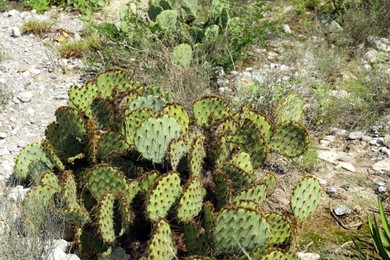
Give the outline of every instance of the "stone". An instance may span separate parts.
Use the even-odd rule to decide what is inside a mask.
[[[338,154],[336,152],[332,151],[327,151],[321,150],[319,151],[318,152],[317,157],[320,159],[327,161],[331,163],[334,163],[336,160],[338,156]]]
[[[378,192],[381,193],[387,192],[385,191],[388,189],[384,186],[379,186],[378,188]]]
[[[0,165],[0,175],[7,177],[9,177],[12,173],[13,172],[13,168],[9,162],[8,160],[3,160],[1,164]]]
[[[346,206],[347,205],[341,204],[339,205],[338,205],[333,208],[333,212],[338,216],[340,216],[347,215],[351,213],[351,209]]]
[[[0,148],[0,156],[10,155],[10,153],[9,149],[8,149],[4,147],[5,148]]]
[[[353,157],[346,154],[341,154],[338,158],[339,161],[344,162],[351,162],[353,161]]]
[[[31,101],[33,96],[33,93],[30,91],[25,92],[19,93],[18,98],[18,99],[24,103],[27,103]]]
[[[342,168],[351,172],[356,172],[356,170],[354,166],[350,163],[346,162],[340,162],[339,165]]]
[[[377,62],[378,56],[378,52],[374,49],[372,49],[365,53],[364,58],[365,60],[371,64],[373,64]]]
[[[36,68],[33,68],[29,69],[29,72],[33,75],[37,75],[41,73],[41,70]]]
[[[299,260],[316,260],[320,259],[320,255],[319,255],[315,253],[298,252],[297,254],[296,254]]]
[[[20,12],[17,10],[13,9],[13,10],[8,11],[8,16],[12,17],[16,17],[19,16]]]
[[[23,201],[27,193],[30,189],[31,188],[24,188],[23,186],[19,185],[17,186],[11,190],[12,191],[8,194],[8,198],[13,201],[16,202]]]
[[[326,136],[322,139],[330,142],[334,142],[336,139],[336,137],[332,135],[328,135]]]
[[[326,140],[320,140],[320,143],[321,145],[326,147],[327,146],[331,143],[330,142]]]
[[[361,140],[365,142],[369,142],[373,140],[373,138],[369,136],[365,136],[367,135],[363,136],[362,135]]]
[[[349,134],[347,138],[350,140],[352,140],[361,139],[364,135],[364,133],[360,131],[356,131],[349,133]]]
[[[332,130],[331,128],[331,132],[335,134],[337,136],[343,136],[343,137],[348,135],[348,131],[344,129],[333,128]]]
[[[380,51],[389,52],[390,52],[390,40],[386,38],[384,38],[373,36],[369,36],[367,39],[369,43],[370,44],[376,49]]]
[[[292,31],[290,27],[288,24],[282,24],[282,29],[283,27],[284,32],[291,34],[292,32]]]
[[[337,188],[334,186],[329,186],[328,188],[327,186],[326,193],[329,194],[333,194],[337,192]]]
[[[48,258],[48,260],[63,260],[67,259],[67,254],[63,251],[59,249],[57,249],[57,248],[53,250],[50,254]]]
[[[7,137],[7,133],[3,132],[0,132],[0,139],[5,139]]]
[[[12,37],[15,37],[16,38],[21,36],[21,33],[19,28],[18,27],[14,27],[11,29],[11,33]]]
[[[388,148],[390,148],[390,136],[385,136],[383,139],[383,145],[387,147]]]
[[[380,172],[390,172],[390,159],[388,158],[377,162],[372,165],[372,169],[375,171]]]
[[[378,145],[377,140],[378,139],[374,139],[368,142],[370,146],[377,146]]]
[[[373,182],[375,185],[380,186],[385,186],[385,183],[383,181],[376,179],[374,179]]]

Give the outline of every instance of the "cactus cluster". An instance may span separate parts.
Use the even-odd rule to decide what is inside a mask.
[[[63,213],[67,220],[74,228],[78,251],[85,259],[95,259],[97,255],[109,254],[113,246],[120,245],[134,258],[155,259],[213,259],[232,256],[243,257],[245,253],[256,259],[294,259],[293,255],[286,252],[298,223],[306,219],[318,206],[320,199],[320,185],[314,177],[304,177],[292,191],[290,212],[266,212],[262,204],[272,193],[277,184],[277,174],[261,169],[270,152],[275,152],[288,157],[299,156],[307,150],[309,137],[307,130],[289,117],[287,121],[279,121],[273,125],[261,114],[245,105],[236,109],[218,96],[204,96],[194,102],[191,111],[176,102],[171,94],[156,86],[140,86],[123,70],[113,69],[99,75],[80,88],[72,87],[69,91],[69,101],[67,106],[58,108],[55,121],[46,128],[46,140],[23,147],[16,161],[15,170],[16,177],[33,187],[27,196],[26,206],[32,198],[40,197],[50,206]],[[197,12],[191,1],[182,1],[191,14],[195,16]],[[161,6],[170,5],[170,1],[160,1]],[[62,198],[62,203],[55,203],[58,197]]]

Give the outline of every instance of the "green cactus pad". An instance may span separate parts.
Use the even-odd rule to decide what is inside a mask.
[[[46,206],[50,205],[49,204],[52,200],[55,194],[56,194],[60,191],[56,189],[55,189],[49,185],[38,185],[31,189],[27,194],[25,205],[27,207],[36,207],[36,204],[34,206],[34,203],[40,203],[40,205]]]
[[[113,194],[109,193],[105,193],[101,198],[99,202],[99,204],[97,212],[97,220],[100,234],[101,234],[103,241],[103,243],[108,244],[113,244],[115,241],[116,235],[115,237],[114,218],[114,207],[115,197]]]
[[[147,215],[150,219],[154,221],[167,216],[171,208],[176,202],[182,193],[182,189],[180,185],[180,178],[177,172],[172,172],[158,178],[154,187],[150,192],[147,198],[146,203],[146,209]]]
[[[114,115],[114,111],[112,105],[104,99],[102,98],[97,98],[93,100],[91,107],[92,116],[93,118],[96,122],[97,128],[103,130],[109,130],[110,128],[113,124]]]
[[[65,132],[71,136],[76,137],[79,139],[84,140],[87,138],[87,132],[85,123],[82,116],[81,115],[77,110],[71,107],[60,107],[56,110],[55,114],[57,123],[58,123]]]
[[[140,185],[141,191],[146,193],[147,192],[152,188],[155,182],[155,181],[159,174],[160,173],[156,171],[152,171],[143,175],[142,180],[141,178]]]
[[[276,174],[270,171],[267,171],[261,180],[261,182],[265,183],[267,186],[267,193],[270,194],[274,191],[277,185],[277,178]]]
[[[59,171],[64,171],[65,169],[65,167],[61,160],[55,151],[53,147],[48,140],[43,140],[41,144],[42,148],[47,156],[54,165]]]
[[[32,176],[29,176],[29,166],[31,162],[36,161],[40,161],[46,165],[50,169],[52,169],[54,165],[53,165],[51,161],[45,152],[41,144],[35,143],[34,143],[24,147],[19,153],[16,159],[15,165],[14,169],[16,178],[22,180],[22,181],[26,181]],[[39,178],[39,175],[34,177]]]
[[[181,159],[187,154],[190,148],[190,144],[188,143],[188,139],[182,137],[177,139],[172,140],[170,144],[169,145],[169,160],[173,169],[176,171]]]
[[[173,63],[182,68],[186,68],[191,65],[193,57],[193,54],[191,46],[187,44],[184,43],[177,46],[173,49],[172,57]]]
[[[237,207],[229,207],[221,210],[216,218],[213,236],[214,249],[217,254],[236,254],[241,253],[243,248],[247,251],[251,251],[264,245],[268,236],[269,230],[269,226],[265,219],[254,210]]]
[[[290,237],[292,233],[291,226],[287,219],[283,217],[283,216],[276,213],[270,213],[265,215],[270,230],[267,242],[269,244],[281,244],[289,240]]]
[[[97,156],[100,160],[107,161],[111,158],[116,156],[125,155],[126,153],[129,149],[129,147],[125,140],[124,136],[118,133],[112,132],[106,132],[101,135],[99,142],[97,146]]]
[[[84,152],[83,146],[75,137],[70,135],[56,122],[51,122],[53,123],[49,124],[45,131],[46,138],[54,149],[58,154],[62,161],[68,162],[68,159]]]
[[[163,10],[160,6],[151,5],[148,10],[147,12],[150,19],[154,22],[155,22],[157,17]]]
[[[131,210],[131,201],[129,201],[127,197],[121,194],[118,197],[118,199],[119,209],[118,209],[121,221],[121,229],[119,232],[119,236],[122,236],[125,232],[129,230],[131,225],[134,218],[134,214]]]
[[[271,151],[282,155],[288,157],[294,157],[302,155],[308,148],[309,144],[309,134],[307,130],[301,125],[295,122],[291,121],[285,122],[275,125],[272,135],[270,143],[270,147]]]
[[[174,99],[171,93],[158,86],[154,85],[149,85],[151,86],[147,86],[143,89],[142,94],[144,96],[152,95],[154,96],[158,96],[162,98],[168,102],[173,102],[174,100]]]
[[[260,206],[266,197],[267,192],[267,188],[266,184],[262,183],[255,183],[248,188],[243,190],[237,195],[234,197],[233,201],[253,201]]]
[[[29,180],[32,183],[37,183],[42,174],[51,170],[45,163],[39,160],[34,160],[33,162],[32,160],[28,166]]]
[[[255,257],[252,259],[267,260],[296,260],[297,258],[293,255],[289,253],[285,253],[278,251],[274,251],[269,253],[268,254],[263,256]]]
[[[130,103],[130,104],[127,110],[126,109],[126,114],[128,114],[137,109],[147,108],[152,110],[155,112],[157,112],[168,102],[163,98],[159,96],[149,95],[147,96],[143,96],[139,97]]]
[[[292,92],[288,94],[288,95],[278,102],[276,109],[276,122],[279,123],[290,121],[300,122],[302,120],[304,112],[304,100],[299,96]]]
[[[250,155],[253,167],[257,168],[261,166],[267,158],[268,152],[268,147],[266,141],[254,122],[250,119],[245,119],[241,127],[234,136],[227,137],[227,141],[233,143],[242,145],[244,151]]]
[[[256,201],[252,200],[237,200],[239,201],[234,201],[229,204],[231,206],[240,206],[238,207],[252,210],[259,212],[260,212],[260,207],[258,203]]]
[[[204,136],[200,134],[199,134],[195,136],[190,149],[189,158],[189,166],[191,174],[191,176],[200,176],[201,174],[202,169],[203,159],[206,155],[206,152],[204,146]]]
[[[253,172],[253,167],[251,161],[250,155],[249,154],[244,152],[239,152],[241,153],[234,154],[229,162],[235,165],[240,169],[245,172],[249,174],[252,174]]]
[[[156,22],[160,28],[164,31],[169,32],[173,32],[175,31],[177,27],[178,15],[176,11],[172,10],[163,10],[156,18]]]
[[[127,201],[130,204],[136,195],[141,191],[141,187],[139,181],[135,180],[131,180],[133,181],[127,181],[127,183],[124,190],[123,191],[119,191],[119,195],[124,196],[124,197]]]
[[[250,184],[256,180],[256,177],[254,173],[249,174],[239,168],[235,165],[231,163],[225,163],[222,168],[228,177],[232,182],[235,188],[238,189],[245,188],[249,186]]]
[[[231,108],[227,105],[226,101],[219,97],[213,96],[206,96],[194,102],[193,107],[193,112],[197,123],[202,126],[210,127],[211,123],[225,118],[229,117],[231,112]]]
[[[167,103],[164,108],[163,111],[169,116],[177,121],[177,122],[180,126],[183,134],[186,134],[188,130],[189,126],[189,120],[190,122],[189,116],[187,112],[184,107],[179,104],[173,103]]]
[[[179,137],[181,131],[180,126],[175,120],[164,114],[161,118],[150,118],[142,124],[140,128],[137,130],[135,140],[135,146],[138,152],[140,152],[144,158],[149,160],[155,163],[161,163],[165,157],[169,143],[175,138]]]
[[[198,8],[198,0],[180,0],[181,7],[188,13],[188,15],[195,17],[197,16]]]
[[[112,97],[115,89],[121,92],[126,92],[137,88],[138,86],[132,81],[131,76],[128,72],[119,68],[113,68],[98,75],[95,80],[99,94],[102,98],[107,99]]]
[[[39,185],[44,186],[50,187],[52,189],[58,191],[60,191],[61,188],[59,184],[57,176],[52,172],[51,173],[50,171],[43,174],[42,175],[39,182]]]
[[[178,219],[183,222],[187,221],[196,217],[202,209],[203,199],[206,194],[206,192],[202,185],[199,177],[192,177],[188,182],[182,196],[179,201],[177,215]]]
[[[311,214],[316,210],[320,202],[321,196],[321,189],[319,181],[313,177],[307,176],[299,181],[299,182],[294,189],[290,201],[291,208],[295,217],[297,217],[300,221],[304,221]]]
[[[69,99],[68,105],[72,107],[76,108],[80,111],[84,112],[87,116],[91,118],[92,116],[92,112],[91,107],[93,100],[99,96],[99,93],[98,88],[95,83],[89,82],[88,82],[81,88],[80,88],[76,86],[72,86],[68,91]]]
[[[216,209],[220,209],[226,205],[230,202],[233,190],[233,184],[231,181],[225,173],[219,170],[217,170],[217,171],[213,173],[213,179],[215,183],[216,188],[215,192],[216,198]]]
[[[207,255],[211,250],[210,246],[208,244],[205,232],[200,226],[196,224],[194,220],[190,220],[185,223],[184,228],[184,233],[186,245],[187,253],[190,255]]]
[[[94,198],[99,201],[105,192],[113,192],[117,193],[126,189],[127,185],[126,180],[121,172],[107,164],[100,164],[91,170],[88,176],[86,186],[91,193]]]
[[[174,259],[176,255],[176,249],[174,245],[172,234],[169,224],[164,219],[160,219],[157,224],[151,240],[149,245],[147,249],[147,259],[154,260],[159,260]]]
[[[137,130],[142,124],[144,122],[149,118],[153,116],[153,111],[150,109],[137,109],[128,114],[125,119],[125,122],[123,134],[124,134],[126,138],[126,142],[129,144],[134,144],[134,140],[136,133]]]
[[[69,209],[76,209],[81,208],[77,197],[77,185],[73,175],[72,171],[68,170],[62,173],[61,180],[61,188],[62,186],[61,193],[65,200],[66,206]]]
[[[203,209],[204,228],[209,238],[211,237],[212,231],[214,227],[215,220],[214,207],[212,203],[208,201],[204,204]]]
[[[269,121],[262,115],[258,112],[252,109],[245,105],[241,107],[242,111],[242,113],[241,117],[244,118],[250,119],[256,126],[259,131],[264,138],[266,142],[269,142],[271,135],[271,125]]]

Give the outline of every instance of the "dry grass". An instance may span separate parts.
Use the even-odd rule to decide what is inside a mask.
[[[22,31],[25,33],[32,33],[39,36],[43,35],[43,34],[51,31],[51,29],[55,23],[55,21],[51,20],[45,20],[31,19],[24,23],[22,27]]]

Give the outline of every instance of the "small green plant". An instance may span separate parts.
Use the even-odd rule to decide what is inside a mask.
[[[78,253],[88,259],[95,259],[97,255],[110,254],[113,245],[120,245],[134,258],[168,259],[201,256],[205,259],[220,257],[244,257],[244,252],[254,258],[282,256],[295,259],[293,255],[284,251],[289,248],[297,227],[315,211],[319,204],[321,194],[318,180],[310,176],[302,178],[292,190],[290,198],[290,215],[266,210],[262,203],[276,188],[278,176],[261,168],[271,152],[288,157],[300,156],[306,152],[309,144],[309,135],[304,126],[295,120],[301,120],[302,106],[293,104],[291,96],[280,102],[278,122],[271,124],[268,119],[253,109],[244,105],[236,109],[219,96],[204,96],[195,101],[189,110],[175,101],[172,94],[155,85],[143,86],[136,84],[124,70],[113,69],[96,77],[80,88],[76,86],[70,88],[68,106],[57,108],[56,119],[45,130],[46,140],[28,145],[21,150],[15,164],[15,174],[19,180],[32,186],[26,200],[26,205],[38,198],[46,205],[63,214],[68,224],[74,226]],[[25,223],[29,223],[34,216],[26,216]],[[134,249],[133,244],[141,245]]]
[[[382,258],[382,259],[386,260],[390,259],[390,229],[387,217],[385,213],[381,199],[378,196],[378,201],[380,217],[382,227],[379,225],[375,216],[374,215],[373,220],[372,222],[369,216],[368,218],[368,222],[372,239],[373,239],[375,247],[377,252]]]
[[[22,31],[25,33],[32,33],[36,35],[40,36],[45,33],[50,32],[51,29],[55,23],[55,21],[50,20],[46,20],[30,19],[24,23],[22,27]]]
[[[24,6],[32,8],[36,10],[37,12],[42,13],[46,11],[50,8],[51,5],[64,6],[72,6],[78,9],[81,13],[86,15],[90,15],[95,11],[101,9],[106,4],[106,0],[87,0],[89,1],[83,0],[23,0],[23,4]]]
[[[5,8],[7,8],[9,4],[9,0],[0,0],[0,11],[3,11],[7,9]]]

